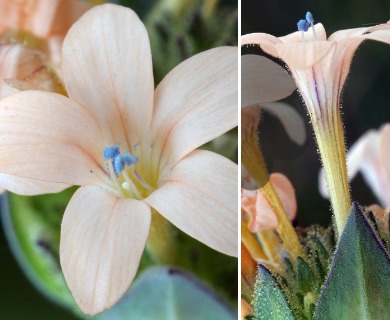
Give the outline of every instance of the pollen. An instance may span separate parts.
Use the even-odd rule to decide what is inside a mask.
[[[104,159],[108,160],[113,159],[120,154],[120,151],[119,146],[107,146],[103,151]]]
[[[308,11],[306,14],[306,20],[311,26],[314,22],[314,18],[311,12]]]
[[[298,30],[298,31],[302,31],[305,32],[309,29],[310,25],[306,20],[300,19],[302,20],[299,20],[297,24]]]

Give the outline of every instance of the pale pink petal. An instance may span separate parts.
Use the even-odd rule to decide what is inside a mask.
[[[371,27],[367,27],[348,29],[338,31],[334,33],[330,36],[328,40],[331,41],[335,41],[348,40],[356,37],[360,38],[361,36],[365,36],[364,37],[376,34],[379,31],[383,31],[382,35],[383,33],[387,38],[386,34],[390,29],[390,25],[388,24],[382,24]]]
[[[389,30],[381,30],[373,32],[369,34],[363,35],[362,37],[366,39],[374,40],[385,43],[390,44],[390,24],[389,26]]]
[[[270,180],[283,205],[283,206],[288,217],[291,221],[295,219],[297,210],[297,205],[295,193],[295,190],[289,179],[284,175],[280,173],[272,173],[270,176]]]
[[[6,190],[4,188],[0,187],[0,195],[4,193]]]
[[[328,40],[331,41],[337,41],[348,40],[354,37],[359,37],[365,33],[369,28],[367,27],[363,27],[361,28],[354,28],[350,29],[340,30],[334,33],[330,36]]]
[[[324,58],[334,47],[336,43],[325,41],[304,41],[300,42],[291,42],[275,45],[276,49],[280,58],[287,64],[290,69],[304,69],[308,68],[312,66]]]
[[[95,119],[89,110],[58,94],[46,92],[30,91],[25,91],[10,96],[0,101],[0,143],[1,147],[0,160],[0,172],[35,180],[73,185],[82,185],[90,183],[109,183],[107,175],[104,170],[102,136],[101,131]]]
[[[238,192],[237,188],[238,174],[238,166],[225,158],[212,152],[201,150],[195,150],[178,163],[160,187],[144,200],[176,226],[189,235],[216,250],[232,256],[238,256],[238,216],[237,211]]]
[[[241,57],[241,107],[244,107],[259,103],[275,101],[282,99],[293,93],[296,88],[295,83],[291,75],[289,75],[285,69],[274,62],[264,57],[255,55],[245,55]]]
[[[61,264],[65,279],[80,309],[87,314],[94,315],[110,307],[117,302],[126,291],[132,282],[136,274],[149,232],[151,217],[150,208],[142,202],[133,199],[119,198],[97,186],[86,186],[80,188],[73,196],[65,212],[61,228],[60,256]]]
[[[79,19],[91,6],[84,1],[76,0],[51,0],[50,3],[53,8],[50,18],[52,18],[51,23],[46,34],[51,37],[52,36],[60,36],[64,37],[69,29],[75,21]],[[41,12],[42,17],[36,18],[36,20],[44,20],[44,19],[48,20],[48,15],[43,12]],[[40,0],[46,3],[46,10],[48,10],[47,0]],[[39,25],[39,22],[36,24]],[[55,1],[57,4],[55,5]]]
[[[306,130],[305,123],[301,116],[291,105],[281,102],[274,102],[270,103],[265,103],[260,106],[267,111],[274,115],[280,120],[284,127],[287,133],[292,140],[299,145],[303,145],[306,140]]]
[[[275,57],[279,57],[277,52],[275,49],[275,45],[281,43],[281,41],[277,38],[269,34],[263,33],[250,33],[252,34],[248,34],[241,36],[241,46],[249,45],[259,45],[262,49],[262,50],[271,55]]]
[[[66,33],[67,30],[75,20],[80,17],[83,12],[87,10],[87,5],[78,0],[26,0],[22,1],[0,1],[0,22],[2,26],[14,29],[21,29],[35,34],[41,37],[45,37],[51,34]]]
[[[152,114],[154,85],[153,80],[150,46],[146,29],[134,12],[126,8],[110,4],[106,4],[92,9],[73,25],[64,41],[63,48],[63,77],[69,97],[91,109],[96,116],[103,130],[106,144],[121,144],[127,141],[131,144],[141,143],[150,124]]]
[[[57,183],[53,183],[33,180],[5,174],[0,174],[0,186],[5,189],[14,193],[22,195],[35,195],[51,193],[56,193],[62,191],[70,186],[65,184]]]
[[[248,224],[248,228],[253,232],[265,231],[278,227],[278,221],[272,207],[266,197],[262,193],[261,189],[259,189],[256,195],[248,195],[242,199],[241,204],[242,208],[247,212],[250,218]],[[282,204],[289,219],[291,220],[295,219],[297,209],[297,205],[294,188],[288,178],[282,174],[278,173],[274,173],[270,175],[270,180]]]
[[[257,191],[252,195],[247,195],[246,196],[244,192],[241,201],[241,207],[249,217],[248,228],[251,232],[255,232],[264,231],[276,228],[278,225],[278,221],[276,215],[270,207],[268,201],[264,197],[259,190],[255,190]]]
[[[237,126],[238,112],[238,51],[236,47],[218,47],[198,54],[178,65],[163,79],[156,89],[155,102],[155,111],[152,125],[154,138],[153,147],[154,158],[160,167],[172,167],[176,162],[196,148]]]

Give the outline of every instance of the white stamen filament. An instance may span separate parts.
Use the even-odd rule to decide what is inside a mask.
[[[317,36],[314,25],[315,24],[311,23],[311,28],[313,32],[314,39],[317,39]]]
[[[138,173],[136,169],[134,169],[134,173],[141,184],[145,189],[149,191],[153,191],[153,189],[147,182],[143,180],[139,173]]]
[[[118,191],[119,189],[121,193],[124,197],[124,194],[122,190],[121,186],[118,180],[117,176],[115,172],[111,161],[108,161],[108,166],[111,178],[112,178],[117,188]]]
[[[128,190],[133,193],[136,197],[137,198],[142,198],[140,193],[135,185],[129,177],[126,171],[124,170],[122,173],[124,178],[126,181],[128,185]]]

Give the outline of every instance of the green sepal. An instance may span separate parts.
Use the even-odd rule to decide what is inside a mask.
[[[258,276],[255,287],[255,292],[253,304],[254,314],[256,320],[294,320],[295,318],[290,308],[282,291],[272,275],[264,266],[260,265],[258,269]]]
[[[366,320],[390,319],[390,259],[386,250],[360,209],[357,203],[353,203],[344,231],[341,236],[333,258],[330,270],[320,296],[315,313],[315,320],[341,319]]]
[[[296,275],[297,279],[298,289],[301,292],[308,292],[312,291],[314,286],[315,286],[316,280],[314,275],[310,267],[307,262],[300,257],[298,257],[297,262],[297,266]]]

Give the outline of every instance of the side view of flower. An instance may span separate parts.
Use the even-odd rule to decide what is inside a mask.
[[[208,50],[185,61],[172,70],[155,89],[149,40],[145,27],[133,11],[118,6],[107,4],[91,9],[71,28],[63,43],[62,64],[63,78],[68,97],[49,92],[27,91],[14,94],[0,101],[0,172],[34,181],[46,182],[56,192],[73,185],[81,186],[75,193],[65,211],[61,231],[60,260],[66,281],[78,305],[87,314],[96,314],[115,304],[132,283],[147,241],[154,241],[156,232],[161,232],[162,216],[189,235],[218,251],[237,257],[237,200],[237,165],[226,158],[211,152],[196,148],[237,126],[237,47],[222,47]],[[15,192],[26,194],[25,187],[21,185]]]
[[[307,12],[306,17],[298,22],[298,31],[280,38],[264,33],[253,33],[242,36],[242,45],[257,45],[266,53],[280,59],[286,67],[294,80],[308,112],[323,168],[320,179],[320,189],[330,197],[332,207],[334,223],[326,228],[319,225],[305,225],[300,220],[299,210],[294,225],[288,221],[295,216],[295,209],[300,207],[303,197],[305,206],[313,199],[311,190],[300,190],[298,206],[293,202],[293,187],[284,183],[278,185],[274,174],[268,175],[258,139],[257,125],[260,117],[253,106],[243,106],[242,113],[242,147],[243,163],[249,173],[242,178],[242,185],[249,184],[253,191],[255,182],[260,186],[259,192],[242,190],[241,210],[243,218],[242,229],[241,269],[242,295],[242,317],[249,319],[279,320],[284,319],[324,320],[335,319],[389,319],[390,313],[387,302],[390,296],[389,210],[378,205],[363,206],[351,199],[347,170],[351,180],[359,170],[380,201],[381,206],[389,205],[389,164],[388,157],[389,125],[384,125],[379,132],[371,130],[354,144],[347,155],[340,109],[341,95],[355,51],[364,40],[369,39],[390,44],[390,23],[384,23],[376,26],[338,31],[327,38],[322,24],[314,24],[313,14]],[[276,71],[278,66],[274,66],[275,71],[270,75],[270,61],[263,56],[258,60],[259,80],[253,79],[246,84],[244,73],[242,78],[247,87],[241,91],[246,94],[245,101],[262,100],[251,93],[257,83],[263,88],[272,87],[266,93],[284,91],[283,73]],[[306,162],[297,159],[306,159],[308,152],[294,160],[304,167],[297,170],[294,185],[298,186],[306,177]],[[302,210],[315,217],[322,209],[318,202],[309,210]],[[266,192],[266,185],[273,185],[273,196]],[[241,64],[245,67],[246,54],[244,49]],[[284,162],[280,171],[291,171]],[[284,194],[279,189],[283,184],[286,189]],[[285,130],[291,135],[294,127]],[[261,98],[262,88],[256,94]],[[269,201],[264,202],[260,194]],[[372,102],[368,108],[375,107]]]
[[[278,38],[268,34],[260,33],[247,34],[242,37],[241,45],[248,45],[253,44],[258,45],[267,53],[284,61],[287,65],[305,102],[319,149],[324,169],[338,232],[342,231],[347,218],[351,203],[347,175],[344,136],[340,112],[340,96],[346,79],[348,75],[353,56],[360,44],[367,39],[390,43],[390,24],[381,24],[376,26],[343,30],[337,32],[327,38],[325,30],[321,23],[314,25],[314,20],[312,15],[308,12],[307,19],[298,21],[298,31],[283,37]]]

